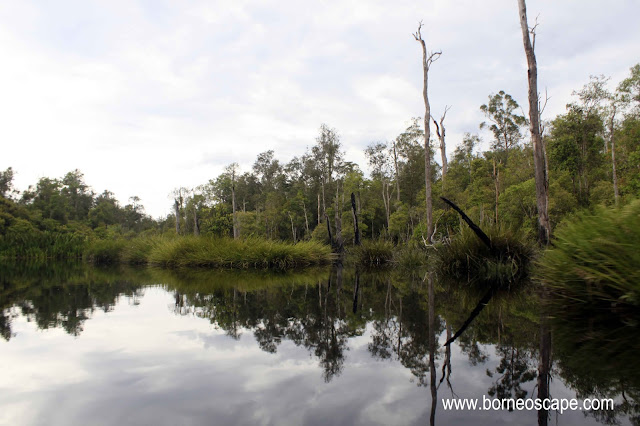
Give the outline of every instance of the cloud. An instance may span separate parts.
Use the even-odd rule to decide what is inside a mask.
[[[5,60],[0,71],[0,137],[5,143],[0,168],[12,167],[18,172],[16,185],[22,190],[42,176],[56,177],[79,167],[96,190],[111,189],[123,202],[131,195],[140,195],[148,212],[156,216],[168,213],[171,205],[166,195],[175,186],[195,186],[215,177],[228,162],[237,162],[248,171],[257,154],[271,148],[284,162],[314,143],[321,122],[338,129],[349,158],[364,165],[358,152],[372,141],[392,139],[403,130],[409,117],[423,115],[421,50],[411,35],[421,18],[424,22],[423,34],[430,50],[441,49],[443,54],[430,73],[430,98],[434,115],[441,113],[445,105],[454,105],[447,117],[448,146],[451,153],[465,131],[475,132],[483,118],[478,108],[490,93],[505,90],[526,106],[526,66],[515,5],[496,0],[484,3],[436,1],[427,4],[405,1],[399,3],[346,1],[309,4],[291,1],[265,3],[245,2],[114,1],[105,3],[70,1],[45,3],[23,0],[0,4],[0,52]],[[633,20],[640,10],[636,2],[622,1],[603,8],[599,2],[528,1],[530,20],[540,13],[537,46],[541,88],[547,87],[551,98],[547,111],[548,118],[563,112],[571,92],[586,82],[589,74],[613,75],[614,81],[624,77],[640,55],[640,30]]]

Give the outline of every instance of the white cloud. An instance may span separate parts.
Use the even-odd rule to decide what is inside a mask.
[[[423,115],[421,92],[422,77],[420,48],[411,35],[421,18],[424,22],[423,33],[430,49],[442,49],[443,54],[430,73],[430,97],[434,114],[440,114],[445,105],[454,105],[446,120],[450,153],[465,131],[475,132],[483,118],[478,108],[490,94],[504,89],[526,106],[526,68],[515,4],[500,1],[368,2],[327,2],[311,4],[300,2],[142,2],[118,1],[103,3],[69,1],[51,3],[11,0],[0,4],[0,53],[4,60],[0,72],[0,138],[3,142],[2,169],[11,166],[18,172],[16,184],[23,189],[43,176],[56,177],[78,167],[97,191],[109,188],[123,201],[135,193],[154,216],[169,212],[168,192],[175,186],[194,186],[218,175],[225,164],[236,160],[247,171],[258,153],[272,148],[284,162],[313,144],[321,122],[337,128],[349,157],[363,165],[359,151],[371,141],[392,139],[403,129],[409,117]],[[591,74],[606,74],[619,81],[640,56],[640,30],[633,20],[640,10],[636,2],[623,1],[603,7],[599,2],[528,1],[530,20],[540,13],[537,45],[541,88],[547,87],[551,97],[546,116],[562,113],[572,90],[580,88]]]

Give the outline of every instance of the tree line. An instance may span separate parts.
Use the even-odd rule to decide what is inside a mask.
[[[524,228],[535,237],[538,226],[532,142],[524,136],[528,121],[516,100],[502,89],[488,96],[486,103],[479,106],[486,119],[478,128],[488,129],[491,136],[489,150],[479,152],[482,140],[478,133],[466,133],[448,159],[445,147],[445,112],[439,120],[430,117],[435,126],[437,140],[430,139],[428,155],[424,147],[424,118],[412,118],[404,131],[391,140],[373,142],[364,149],[370,173],[367,177],[361,166],[346,159],[339,132],[325,123],[320,126],[315,142],[302,154],[285,163],[280,161],[273,150],[259,153],[250,170],[242,172],[237,163],[229,164],[220,175],[194,188],[176,188],[172,193],[174,212],[163,219],[153,219],[145,214],[140,198],[132,196],[123,207],[109,190],[96,195],[77,169],[58,179],[45,177],[21,193],[13,189],[13,168],[0,172],[0,191],[3,201],[1,233],[53,230],[96,234],[100,236],[148,233],[170,233],[240,237],[255,236],[270,239],[297,241],[313,238],[350,245],[355,240],[354,217],[358,217],[360,237],[364,239],[386,238],[401,243],[446,238],[459,228],[459,218],[438,199],[443,195],[453,200],[479,223]],[[541,123],[545,170],[548,175],[548,215],[552,228],[572,211],[600,204],[617,205],[640,195],[640,67],[639,63],[631,69],[630,76],[619,83],[614,91],[608,89],[609,78],[596,76],[574,93],[565,113]],[[427,228],[425,180],[430,182],[433,202],[433,229]],[[436,147],[441,151],[442,165],[433,161],[429,176],[425,177],[425,158],[434,158]]]

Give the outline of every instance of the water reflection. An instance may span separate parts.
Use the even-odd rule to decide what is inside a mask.
[[[391,391],[405,396],[392,408],[405,414],[394,423],[445,424],[455,422],[495,423],[498,419],[520,424],[547,424],[551,418],[561,424],[581,424],[586,421],[613,424],[630,421],[637,425],[640,414],[638,406],[637,331],[628,321],[594,318],[590,321],[553,316],[540,308],[540,296],[530,289],[517,293],[495,293],[442,282],[433,274],[404,274],[390,271],[375,272],[336,268],[284,274],[213,272],[200,270],[102,269],[78,265],[42,265],[0,266],[0,329],[7,344],[2,351],[11,350],[20,339],[13,330],[13,323],[25,319],[41,329],[59,328],[82,341],[83,330],[99,312],[99,321],[105,321],[125,304],[134,306],[145,303],[145,289],[160,285],[170,296],[170,308],[163,307],[157,314],[200,321],[220,331],[229,346],[246,352],[248,336],[262,352],[283,361],[292,354],[290,346],[304,350],[318,366],[315,393],[325,388],[351,398],[363,395],[348,407],[333,399],[334,421],[339,415],[352,424],[388,423],[383,417],[364,417],[364,413],[393,409],[379,402],[390,399]],[[544,411],[527,413],[464,411],[443,411],[441,399],[453,397],[482,398],[483,394],[496,398],[575,397],[616,397],[615,410],[562,414]],[[309,395],[301,390],[301,384],[290,382],[292,393],[279,387],[273,391],[286,394],[289,402],[309,415]],[[150,319],[134,316],[142,324],[149,324],[148,334],[158,333]],[[259,407],[269,419],[274,415],[268,406]],[[238,374],[248,365],[238,364],[230,369]],[[352,375],[361,370],[367,374],[355,382]],[[42,352],[46,352],[47,341],[40,342]],[[403,379],[402,371],[409,373],[410,380]],[[320,421],[306,417],[305,424]],[[239,417],[226,423],[240,423]],[[1,389],[9,385],[0,381]],[[360,405],[359,414],[352,413]]]

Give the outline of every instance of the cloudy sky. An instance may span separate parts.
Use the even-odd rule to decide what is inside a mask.
[[[370,142],[395,138],[406,126],[411,117],[423,115],[421,49],[412,36],[420,19],[424,22],[423,35],[429,48],[444,52],[430,72],[430,97],[433,115],[440,115],[446,105],[453,105],[447,116],[448,149],[451,153],[465,132],[476,132],[483,117],[478,108],[490,94],[503,89],[526,106],[526,66],[515,0],[341,1],[305,2],[288,0],[272,1],[138,0],[60,1],[3,0],[0,4],[0,115],[1,171],[10,166],[17,172],[15,184],[21,191],[41,177],[60,177],[77,167],[97,193],[109,188],[123,203],[136,194],[154,217],[170,213],[169,193],[173,187],[199,185],[218,175],[226,164],[237,161],[248,172],[257,154],[272,148],[284,163],[314,143],[321,122],[338,129],[349,160],[365,165],[363,150]],[[640,3],[634,0],[604,1],[527,1],[530,21],[539,16],[537,51],[540,87],[551,96],[545,115],[548,119],[563,111],[573,92],[587,82],[590,74],[605,74],[615,84],[629,74],[629,68],[640,61]]]

